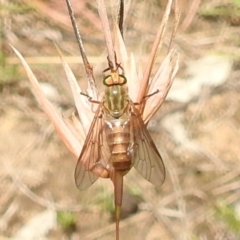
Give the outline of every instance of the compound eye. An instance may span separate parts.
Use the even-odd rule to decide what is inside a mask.
[[[127,79],[124,77],[126,76],[120,75],[117,73],[113,73],[110,75],[106,76],[103,80],[103,84],[106,86],[118,85],[122,85],[127,83]]]
[[[125,76],[123,75],[119,75],[119,84],[122,85],[127,83],[127,80]]]
[[[107,86],[110,86],[114,84],[113,80],[111,75],[106,76],[103,80],[103,84]]]

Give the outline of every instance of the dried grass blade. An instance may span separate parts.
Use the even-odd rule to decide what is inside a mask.
[[[122,37],[122,35],[117,24],[114,24],[114,45],[115,51],[118,61],[121,65],[123,67],[125,76],[128,78],[129,77],[125,74],[128,73],[128,67],[129,69],[128,61],[129,59],[126,47],[124,41]]]
[[[122,36],[123,38],[123,28],[124,12],[124,0],[119,0],[118,3],[118,7],[117,20],[118,26]]]
[[[90,108],[89,102],[86,96],[81,95],[80,93],[82,92],[78,84],[76,79],[69,66],[65,61],[58,47],[55,45],[57,49],[62,62],[62,64],[70,86],[74,100],[82,126],[82,127],[85,134],[86,136],[89,128],[90,128],[90,124],[92,120],[94,115]],[[94,95],[97,95],[95,92]]]
[[[71,152],[77,157],[78,157],[81,150],[81,146],[77,139],[75,138],[64,122],[62,117],[57,111],[54,106],[50,103],[42,91],[38,81],[27,63],[22,56],[18,50],[17,50],[12,46],[11,46],[16,55],[18,56],[25,69],[29,79],[32,85],[32,88],[37,99],[40,105],[54,126],[57,132],[62,140]]]
[[[124,70],[124,74],[125,76],[128,80],[127,85],[128,83],[128,89],[129,95],[132,101],[136,103],[138,93],[140,88],[140,84],[135,84],[139,82],[137,71],[136,62],[133,54],[128,55],[126,47],[120,31],[116,23],[114,26],[114,44],[117,57],[118,61],[122,66]]]
[[[108,57],[110,61],[111,64],[113,65],[112,68],[115,69],[117,68],[115,56],[114,45],[113,47],[113,42],[110,29],[108,18],[105,5],[104,0],[97,0],[98,10],[102,25],[104,35],[107,49],[108,53]]]
[[[181,15],[180,7],[179,4],[178,0],[175,0],[174,11],[175,15],[174,26],[172,33],[172,35],[170,39],[168,51],[169,52],[172,47],[172,43],[175,38],[175,37],[179,23]]]
[[[152,83],[150,86],[149,92],[154,92],[157,88],[160,92],[158,93],[153,96],[148,98],[146,102],[143,114],[143,119],[146,124],[157,111],[161,106],[167,95],[172,85],[175,76],[177,72],[179,67],[178,62],[179,64],[179,57],[178,53],[176,56],[176,52],[175,50],[171,50],[166,57],[157,71],[155,75],[152,80],[151,79]],[[175,56],[175,65],[173,69],[172,65],[173,59]]]
[[[166,8],[160,25],[154,42],[153,45],[146,67],[144,71],[144,75],[142,80],[141,81],[141,88],[138,97],[138,102],[142,102],[142,99],[147,95],[149,88],[148,90],[148,85],[154,61],[158,48],[161,48],[162,42],[162,41],[166,28],[170,13],[172,5],[172,0],[169,0]]]

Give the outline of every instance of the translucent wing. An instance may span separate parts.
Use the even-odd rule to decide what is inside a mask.
[[[102,107],[102,103],[100,103],[95,115],[87,136],[75,169],[75,180],[77,187],[81,190],[85,189],[92,185],[106,168],[110,157],[110,153],[108,147],[106,146],[105,135],[103,129],[103,120],[101,111]],[[93,173],[93,169],[94,171],[96,173]]]
[[[144,123],[138,110],[131,101],[130,103],[132,112],[131,121],[130,119],[134,137],[133,156],[133,165],[136,169],[144,178],[150,182],[155,185],[160,185],[164,182],[165,176],[165,168],[161,157]]]

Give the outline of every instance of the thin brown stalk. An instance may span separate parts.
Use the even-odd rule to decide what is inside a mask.
[[[183,21],[181,25],[181,28],[183,32],[187,30],[190,26],[193,21],[194,17],[195,17],[199,6],[201,2],[201,0],[193,0],[195,1],[191,1],[191,6],[188,8],[187,15]]]
[[[117,21],[119,28],[120,31],[123,38],[123,28],[124,12],[124,0],[119,0],[118,3],[118,10],[117,17]]]
[[[175,38],[176,33],[179,25],[181,14],[179,3],[177,0],[175,0],[174,8],[175,18],[174,22],[174,26],[170,40],[169,45],[168,52],[170,51],[172,47],[172,43]]]
[[[162,44],[162,40],[166,29],[167,24],[171,9],[172,5],[172,0],[169,0],[166,8],[160,25],[156,36],[154,41],[152,49],[150,54],[149,59],[147,63],[144,71],[144,75],[142,80],[141,81],[141,87],[140,92],[139,92],[137,101],[142,103],[142,99],[147,95],[149,89],[148,88],[150,76],[152,69],[155,57],[158,49],[160,49]]]
[[[66,0],[67,5],[70,17],[72,24],[76,37],[79,47],[82,58],[87,76],[89,85],[92,90],[93,94],[94,93],[96,88],[95,81],[93,73],[93,70],[90,64],[86,55],[86,53],[82,40],[81,34],[78,27],[76,23],[76,18],[75,20],[74,12],[72,8],[71,2],[68,0]],[[90,96],[94,98],[97,96]]]

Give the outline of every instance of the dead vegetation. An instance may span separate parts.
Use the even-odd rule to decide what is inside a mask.
[[[121,223],[121,239],[239,239],[240,230],[239,217],[240,155],[239,144],[240,140],[239,127],[240,116],[239,101],[239,34],[240,28],[236,20],[240,10],[235,1],[196,1],[182,1],[182,18],[174,44],[181,55],[180,70],[175,84],[185,80],[185,85],[177,87],[177,95],[190,96],[194,89],[183,90],[196,80],[195,72],[188,65],[208,55],[220,56],[224,58],[223,65],[218,65],[219,61],[196,64],[196,68],[205,73],[205,82],[198,93],[186,100],[176,100],[175,94],[169,98],[149,125],[150,130],[162,155],[167,171],[167,178],[163,186],[158,188],[153,187],[133,171],[126,179],[126,196],[124,208],[127,217]],[[3,239],[23,239],[19,233],[24,227],[31,229],[30,221],[35,219],[38,226],[43,226],[43,231],[36,231],[37,227],[32,227],[33,232],[48,239],[113,239],[115,227],[111,218],[112,204],[112,187],[110,181],[101,180],[86,191],[80,193],[74,184],[73,175],[76,161],[54,132],[53,128],[35,100],[28,80],[22,67],[8,45],[10,43],[22,53],[40,82],[50,83],[46,88],[53,103],[63,112],[74,106],[65,80],[65,76],[53,41],[60,47],[82,87],[86,87],[85,74],[80,60],[77,46],[64,1],[6,1],[1,1],[1,31],[0,128],[1,183],[0,188],[0,231]],[[166,3],[135,1],[126,2],[125,37],[127,47],[134,53],[140,64],[143,64],[155,35],[155,27],[160,20]],[[72,1],[87,48],[87,52],[101,89],[102,70],[106,68],[106,55],[102,33],[94,1]],[[222,6],[230,6],[234,13],[234,25],[231,17],[214,12]],[[155,67],[160,63],[164,56],[164,51],[157,56]],[[222,83],[212,83],[222,77]],[[166,32],[166,39],[170,39],[170,32]],[[59,222],[55,221],[57,210]]]

